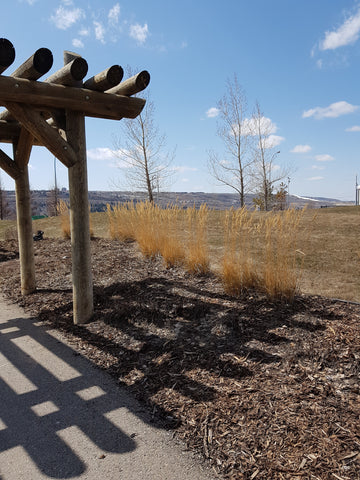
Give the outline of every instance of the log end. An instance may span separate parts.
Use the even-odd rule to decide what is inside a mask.
[[[136,77],[136,87],[138,88],[138,92],[139,92],[143,90],[149,85],[150,81],[150,74],[148,71],[144,70],[145,71],[141,71]]]
[[[13,63],[15,59],[15,49],[12,43],[8,40],[4,38],[0,38],[0,73],[1,73]]]
[[[86,75],[88,71],[88,64],[86,60],[85,59],[81,57],[77,57],[72,61],[71,68],[71,74],[74,80],[77,81],[81,81]]]
[[[123,68],[119,65],[113,65],[108,69],[107,74],[107,80],[110,86],[109,88],[118,85],[121,81],[123,77],[124,73]]]
[[[35,52],[33,61],[35,69],[40,73],[43,74],[47,73],[51,68],[53,64],[53,57],[52,53],[49,49],[45,48],[40,48]]]

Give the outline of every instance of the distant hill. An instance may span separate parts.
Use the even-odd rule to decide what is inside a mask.
[[[210,208],[221,210],[228,209],[232,207],[236,208],[240,207],[238,195],[230,193],[183,192],[162,192],[155,195],[155,202],[165,207],[167,204],[176,204],[184,207],[193,206],[198,207],[205,202]],[[113,205],[129,201],[137,202],[146,200],[146,194],[142,192],[112,191],[89,191],[89,200],[92,211],[105,211],[107,204]],[[331,207],[339,205],[352,205],[354,202],[344,202],[333,198],[315,197],[306,197],[291,195],[287,203],[296,208],[301,208],[305,206],[312,208]],[[46,190],[35,190],[31,192],[32,198],[32,211],[33,215],[46,215],[48,212],[48,204],[50,196],[50,192]],[[12,212],[11,218],[15,217],[15,191],[6,191],[7,200],[9,204],[9,208]],[[69,193],[67,189],[62,189],[58,197],[68,202],[69,198]],[[253,208],[253,201],[254,195],[246,195],[245,201],[248,208]]]

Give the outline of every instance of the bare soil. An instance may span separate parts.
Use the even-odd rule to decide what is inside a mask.
[[[292,304],[270,303],[265,298],[251,292],[239,299],[224,294],[222,286],[216,276],[191,276],[180,269],[166,269],[160,259],[147,260],[142,257],[133,243],[126,244],[104,239],[92,240],[95,314],[93,323],[83,326],[74,326],[72,320],[71,258],[69,240],[47,239],[34,243],[38,291],[23,298],[20,292],[18,248],[16,240],[0,242],[0,282],[3,293],[46,323],[62,331],[80,353],[111,374],[151,410],[154,420],[173,430],[176,437],[184,441],[188,448],[202,453],[223,479],[273,479],[360,479],[360,305],[318,297],[299,295]]]

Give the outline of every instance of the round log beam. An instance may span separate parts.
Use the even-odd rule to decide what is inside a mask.
[[[106,91],[106,93],[111,93],[119,95],[130,96],[138,93],[143,90],[149,85],[150,81],[150,75],[148,71],[145,70],[141,72],[120,83],[119,85],[112,88]]]
[[[71,86],[75,85],[85,77],[88,71],[88,63],[84,58],[80,57],[76,57],[69,63],[53,74],[45,80],[46,83],[50,83],[59,84],[67,86]]]
[[[13,44],[8,40],[4,38],[0,38],[0,74],[2,73],[14,62],[15,58],[15,50]]]
[[[36,80],[46,73],[50,70],[53,64],[53,57],[52,53],[49,49],[45,48],[40,48],[20,66],[10,75],[13,77],[18,77],[30,80]]]
[[[114,65],[96,75],[90,78],[84,83],[83,87],[87,89],[100,91],[104,91],[109,89],[117,85],[121,82],[124,73],[122,67],[118,65]]]

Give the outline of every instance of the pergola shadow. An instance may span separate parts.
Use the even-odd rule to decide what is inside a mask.
[[[92,367],[90,363],[42,327],[36,324],[36,320],[27,318],[16,318],[0,324],[0,457],[5,451],[17,447],[22,447],[41,473],[53,478],[71,478],[79,476],[87,470],[86,463],[67,440],[65,433],[71,429],[73,442],[81,441],[83,434],[93,444],[96,451],[122,454],[136,449],[136,443],[129,432],[125,433],[111,418],[111,412],[123,410],[122,415],[128,415],[128,410],[132,410],[135,415],[146,420],[146,415],[136,403],[120,390],[116,389],[104,373]],[[80,431],[79,439],[73,434]]]

